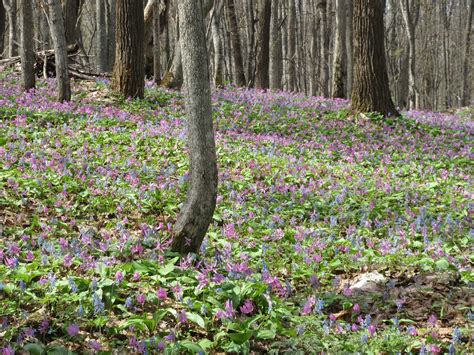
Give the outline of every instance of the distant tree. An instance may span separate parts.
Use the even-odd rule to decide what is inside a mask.
[[[188,147],[190,162],[190,180],[186,200],[178,217],[173,232],[174,236],[171,249],[183,254],[192,252],[197,253],[210,224],[215,210],[217,191],[217,173],[216,152],[212,118],[211,95],[208,66],[206,43],[202,11],[200,1],[190,0],[180,0],[178,4],[180,29],[180,40],[183,63],[185,86],[188,98],[186,103],[187,121]]]
[[[353,50],[354,70],[354,77],[352,97],[352,107],[355,111],[362,112],[377,112],[384,115],[398,115],[391,98],[385,59],[384,36],[384,24],[383,20],[384,8],[383,1],[377,0],[354,0],[353,5],[353,38],[354,46]]]
[[[223,6],[223,1],[217,0],[214,3],[211,22],[212,37],[214,49],[214,84],[217,86],[222,86],[224,82],[224,53],[222,33],[220,23]]]
[[[474,5],[474,0],[468,0],[468,6],[466,26],[465,28],[464,37],[463,59],[462,68],[462,105],[465,106],[469,105],[470,96],[469,75],[469,64],[470,54],[471,33],[473,17]]]
[[[243,63],[242,52],[240,36],[235,9],[235,4],[234,0],[227,0],[227,5],[229,21],[230,32],[232,49],[232,53],[235,65],[235,72],[236,84],[239,86],[245,86],[246,82],[245,77],[244,65]]]
[[[256,78],[255,85],[259,88],[269,88],[269,74],[270,52],[270,36],[271,14],[271,0],[259,0],[259,16],[257,38],[258,36],[257,42],[258,44],[256,62]]]
[[[103,0],[96,0],[96,22],[97,26],[96,45],[97,69],[99,73],[103,73],[107,71],[108,63],[108,45],[107,38],[106,15],[106,2]]]
[[[283,64],[282,41],[281,30],[282,24],[279,15],[279,0],[272,0],[271,21],[271,34],[270,53],[271,51],[270,60],[270,89],[282,89]]]
[[[155,83],[159,84],[161,77],[161,62],[160,58],[161,54],[160,42],[161,26],[160,22],[161,18],[161,8],[162,8],[160,0],[155,0],[153,10],[153,70],[153,75]]]
[[[143,98],[144,94],[144,79],[145,75],[144,68],[144,8],[143,1],[131,0],[116,0],[116,15],[115,13],[116,26],[115,36],[116,40],[116,47],[115,60],[112,78],[112,89],[121,94],[125,97],[138,98]]]
[[[344,98],[346,93],[345,88],[345,83],[347,75],[346,65],[347,61],[346,54],[346,43],[345,39],[346,29],[346,1],[342,0],[336,0],[336,23],[335,48],[335,52],[333,64],[332,87],[332,98]]]
[[[69,45],[75,43],[78,37],[79,30],[78,25],[78,20],[80,9],[83,3],[83,0],[62,0],[62,4],[63,14],[65,26],[66,44]],[[107,1],[103,0],[101,1]]]
[[[29,0],[19,0],[20,18],[20,29],[21,45],[20,49],[21,55],[22,79],[22,85],[24,90],[27,91],[35,87],[35,77],[34,66],[35,62],[34,43],[33,11],[32,6],[32,2]]]
[[[68,61],[66,40],[64,22],[60,0],[47,0],[47,3],[49,11],[49,20],[51,36],[55,53],[56,76],[58,91],[58,101],[69,101],[71,98],[71,90],[68,67]]]
[[[7,20],[8,24],[8,49],[7,56],[10,57],[16,56],[18,52],[18,47],[17,42],[18,40],[17,35],[18,31],[17,26],[17,4],[16,0],[3,0],[3,4],[6,11]]]
[[[288,41],[287,48],[288,51],[286,60],[287,62],[287,75],[288,79],[287,88],[290,91],[294,91],[297,89],[296,78],[297,74],[296,69],[296,9],[294,0],[288,0],[288,20],[287,37]]]
[[[5,22],[6,18],[5,9],[1,0],[0,3],[0,58],[3,54],[4,50],[4,33],[6,28],[6,24]]]

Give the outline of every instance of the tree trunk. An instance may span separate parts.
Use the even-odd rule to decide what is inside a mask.
[[[271,23],[271,43],[270,48],[271,52],[270,69],[270,89],[277,90],[282,88],[283,65],[282,64],[283,55],[282,51],[281,26],[279,16],[279,0],[272,0]]]
[[[259,0],[258,44],[256,66],[256,88],[269,88],[269,63],[270,59],[269,55],[271,15],[271,0]]]
[[[207,58],[206,42],[200,2],[193,0],[180,0],[179,5],[179,17],[181,32],[181,43],[184,67],[184,75],[188,96],[186,107],[188,119],[188,146],[190,162],[190,182],[185,202],[174,227],[173,234],[172,250],[184,254],[192,252],[197,253],[211,222],[215,208],[217,193],[217,174],[216,151],[212,118],[211,95]]]
[[[6,18],[5,9],[1,0],[0,2],[0,57],[4,56],[3,55],[4,49],[4,35],[6,27],[6,22],[5,24]]]
[[[156,0],[155,5],[153,11],[153,72],[154,82],[158,85],[161,79],[161,64],[160,57],[161,53],[160,44],[160,25],[161,5],[160,1]]]
[[[97,69],[99,73],[103,73],[107,71],[107,67],[108,57],[107,53],[108,47],[107,39],[106,16],[105,18],[106,7],[106,3],[102,0],[96,0],[96,21],[97,25],[96,38],[96,43]]]
[[[320,39],[321,43],[320,48],[321,53],[320,54],[320,80],[321,92],[322,96],[327,97],[329,93],[328,89],[329,85],[329,67],[328,63],[329,43],[328,29],[327,12],[327,0],[321,0],[318,4],[318,8],[320,20]]]
[[[336,0],[336,31],[334,49],[335,52],[333,66],[332,98],[345,98],[346,63],[346,47],[345,36],[346,26],[345,22],[346,16],[346,11],[345,0]]]
[[[288,90],[292,91],[296,90],[296,27],[296,9],[294,0],[289,0],[288,17],[288,57],[284,59],[288,62]]]
[[[112,83],[112,88],[117,92],[121,93],[124,97],[143,98],[144,94],[144,55],[143,51],[144,47],[143,41],[144,37],[144,10],[142,1],[130,0],[116,0],[116,49],[115,60]]]
[[[63,0],[63,12],[65,28],[66,42],[67,45],[71,45],[75,43],[78,37],[78,18],[79,12],[81,5],[81,0]]]
[[[386,67],[384,41],[384,24],[383,19],[384,7],[380,0],[354,0],[353,34],[354,44],[354,79],[352,97],[352,107],[355,111],[362,112],[377,112],[386,116],[399,115],[395,108],[390,94],[387,71]]]
[[[48,0],[50,28],[51,36],[55,53],[56,77],[58,89],[58,101],[62,102],[71,100],[71,91],[68,67],[68,61],[66,40],[64,22],[60,0]]]
[[[417,107],[417,92],[415,78],[416,59],[415,44],[415,31],[418,20],[419,14],[419,2],[413,2],[411,6],[408,0],[400,0],[400,6],[403,17],[405,23],[408,41],[408,47],[409,55],[408,53],[409,81],[409,92],[408,94],[409,108],[413,109]]]
[[[239,86],[244,86],[246,85],[244,68],[240,38],[240,37],[235,10],[235,5],[234,0],[227,0],[228,11],[232,51],[235,67],[235,72],[236,84]]]
[[[220,26],[220,20],[222,11],[223,3],[222,1],[216,0],[214,4],[214,8],[211,21],[212,38],[214,49],[214,83],[216,87],[222,86],[224,82],[224,51],[222,37],[222,32]]]
[[[247,38],[247,85],[252,88],[254,84],[255,64],[255,54],[254,50],[255,42],[255,34],[254,23],[255,23],[253,7],[253,0],[244,0],[244,7],[246,15],[245,18],[246,20]]]
[[[15,57],[18,53],[18,49],[17,40],[18,42],[17,33],[17,7],[16,0],[3,0],[4,7],[6,11],[8,24],[8,48],[7,57]]]
[[[34,43],[34,36],[33,15],[32,4],[30,0],[20,0],[19,3],[20,12],[21,50],[22,84],[24,90],[27,91],[35,87],[35,77],[34,66],[35,62]]]
[[[175,49],[172,63],[168,71],[164,74],[163,78],[160,83],[160,85],[169,88],[176,89],[180,89],[183,83],[183,70],[181,54],[181,48],[179,34],[180,30],[179,29],[179,24],[177,24],[177,31],[178,33],[176,38]]]
[[[463,60],[462,67],[463,74],[462,77],[462,106],[468,106],[471,97],[470,93],[469,76],[470,43],[471,31],[473,14],[474,0],[470,0],[468,7],[468,16],[466,22],[466,26],[464,36]]]
[[[347,2],[347,10],[346,33],[346,37],[347,59],[347,72],[346,97],[351,97],[352,90],[353,74],[353,39],[352,35],[353,21],[353,5],[352,0]]]
[[[113,67],[115,59],[115,10],[116,12],[115,5],[115,0],[108,0],[106,9],[107,13],[106,19],[107,25],[107,72],[111,71]]]
[[[315,11],[316,7],[312,2],[311,7],[313,15],[312,14],[311,29],[311,53],[310,76],[310,95],[314,96],[318,95],[319,67],[319,60],[318,36],[319,18],[315,15]]]

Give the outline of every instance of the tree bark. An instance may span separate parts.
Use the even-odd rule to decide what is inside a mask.
[[[6,27],[6,22],[5,24],[6,18],[5,9],[1,0],[0,3],[0,57],[2,57],[4,52],[4,35]]]
[[[287,61],[288,75],[288,90],[292,91],[296,90],[296,9],[294,0],[289,0],[288,7],[289,5],[288,12],[288,57],[284,59]]]
[[[58,101],[62,102],[71,100],[71,89],[68,68],[68,61],[66,40],[64,22],[60,0],[48,0],[49,16],[51,37],[53,42],[53,46],[55,51],[56,77],[58,89]]]
[[[190,182],[186,199],[173,230],[172,250],[184,254],[192,252],[197,253],[210,224],[215,209],[217,193],[217,172],[216,153],[212,117],[211,94],[208,69],[206,43],[201,8],[201,3],[194,0],[181,0],[178,5],[181,34],[181,43],[184,67],[184,75],[188,97],[186,108],[188,119],[188,144],[190,163]]]
[[[35,77],[34,66],[35,62],[34,43],[34,36],[33,15],[32,4],[30,0],[20,0],[19,3],[20,12],[21,50],[22,84],[24,90],[27,91],[35,87]]]
[[[403,17],[405,24],[408,41],[408,60],[409,76],[409,92],[408,94],[409,108],[413,109],[417,107],[417,92],[415,78],[416,59],[415,42],[415,31],[419,16],[419,2],[415,1],[411,6],[408,0],[400,0],[400,6]]]
[[[470,48],[470,42],[472,23],[473,14],[474,0],[470,0],[468,7],[468,14],[464,36],[463,60],[462,67],[463,74],[462,77],[462,106],[468,106],[471,97],[470,93],[469,76],[469,70]]]
[[[274,90],[278,90],[282,88],[283,64],[282,62],[283,58],[282,48],[281,29],[281,25],[279,15],[279,0],[272,0],[271,23],[271,43],[270,48],[271,52],[270,69],[270,88]]]
[[[16,0],[3,0],[4,7],[6,11],[8,24],[8,48],[7,57],[15,57],[18,53],[18,47],[17,43],[18,39],[16,34],[18,30],[17,27],[17,5]]]
[[[390,94],[387,71],[386,67],[384,41],[384,26],[383,19],[384,7],[380,0],[354,0],[353,34],[354,44],[354,79],[352,97],[352,107],[355,111],[362,112],[377,112],[386,116],[399,115],[395,108]]]
[[[255,20],[254,16],[253,3],[254,0],[243,0],[244,4],[244,9],[246,14],[245,19],[246,19],[247,45],[247,86],[252,87],[254,86],[255,74],[255,30],[254,26]]]
[[[235,67],[235,72],[236,84],[239,86],[246,86],[244,67],[242,55],[241,42],[237,21],[235,9],[235,5],[234,0],[227,0],[228,11],[232,51]]]
[[[353,74],[353,39],[352,35],[353,21],[353,4],[352,0],[347,2],[347,10],[346,33],[346,38],[347,60],[347,66],[346,97],[351,97],[352,90]]]
[[[99,73],[103,73],[107,71],[108,56],[107,52],[108,48],[107,38],[106,17],[105,18],[106,7],[106,3],[102,0],[96,0],[96,21],[97,25],[96,38],[97,69]]]
[[[63,14],[65,27],[66,43],[67,45],[71,45],[75,43],[78,37],[78,17],[82,4],[81,0],[63,0]]]
[[[222,11],[223,3],[222,1],[216,0],[214,6],[211,22],[212,38],[214,49],[214,83],[216,87],[222,86],[224,82],[224,50],[223,45],[222,32],[220,26],[220,20]]]
[[[108,0],[106,8],[107,14],[106,18],[107,26],[107,72],[111,71],[113,67],[115,59],[115,10],[116,12],[115,5],[116,5],[115,0]]]
[[[334,50],[335,52],[333,65],[332,88],[332,98],[342,98],[346,97],[345,94],[346,68],[346,45],[345,38],[346,26],[345,22],[346,16],[346,11],[345,0],[336,0],[336,32]]]
[[[172,63],[168,71],[164,74],[163,78],[159,84],[167,88],[176,89],[180,89],[183,83],[183,70],[181,52],[180,37],[180,33],[179,24],[177,24],[177,36],[175,45],[175,49]]]
[[[327,12],[327,0],[321,0],[318,4],[318,9],[320,20],[320,39],[321,43],[320,48],[320,82],[321,92],[322,96],[327,97],[329,93],[328,89],[329,87],[329,67],[328,63],[329,43],[328,29]]]
[[[144,45],[143,41],[144,37],[144,10],[142,1],[130,0],[116,0],[116,47],[115,62],[113,71],[112,88],[117,92],[121,93],[124,97],[143,98],[144,94]]]
[[[161,64],[160,57],[161,53],[160,44],[160,22],[161,8],[161,4],[159,0],[155,0],[155,5],[153,11],[153,74],[154,80],[157,85],[160,83],[161,77]]]
[[[269,64],[270,58],[269,54],[270,48],[270,35],[271,13],[271,0],[260,0],[259,3],[258,41],[258,45],[256,63],[256,88],[269,88]]]

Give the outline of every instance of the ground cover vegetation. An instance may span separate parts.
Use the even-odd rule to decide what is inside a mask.
[[[98,80],[90,85],[73,83],[73,102],[55,103],[55,81],[40,79],[35,90],[23,93],[18,75],[6,69],[0,75],[0,347],[5,355],[26,349],[30,354],[84,352],[108,353],[113,349],[140,353],[233,352],[306,353],[314,351],[377,353],[381,352],[464,353],[472,351],[473,299],[472,212],[471,194],[473,125],[471,108],[449,113],[408,111],[398,118],[351,114],[348,101],[227,86],[212,92],[219,173],[219,188],[216,212],[199,254],[182,257],[169,251],[172,226],[186,193],[188,168],[184,108],[185,96],[147,84],[143,100],[124,100],[110,94],[108,80]]]

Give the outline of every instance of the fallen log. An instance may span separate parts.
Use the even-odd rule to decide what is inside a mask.
[[[45,57],[47,62],[53,58],[54,58],[54,49],[35,52],[36,63],[40,62],[44,63]],[[0,66],[6,66],[6,67],[14,65],[21,62],[21,57],[19,56],[9,58],[0,60]],[[67,52],[69,57],[77,55],[79,48],[77,44],[67,46]]]

